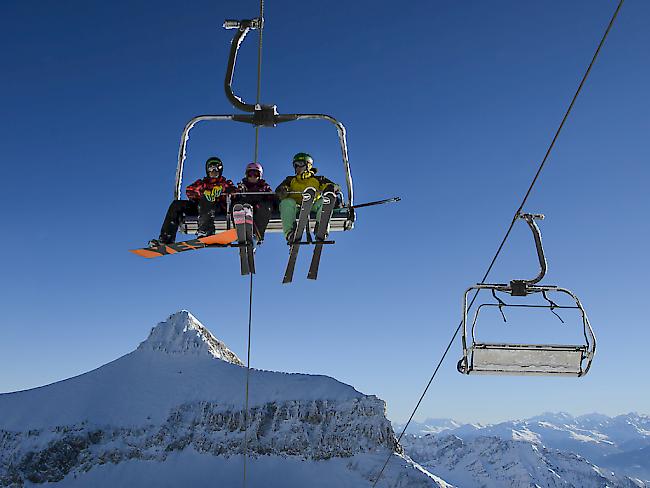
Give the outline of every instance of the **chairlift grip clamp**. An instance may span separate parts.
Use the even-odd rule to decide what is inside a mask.
[[[223,24],[223,28],[228,29],[237,29],[241,30],[252,29],[254,30],[263,28],[264,21],[263,17],[257,17],[259,18],[238,20],[230,19],[226,19]]]
[[[518,213],[518,218],[526,220],[544,220],[545,216],[541,214],[521,213],[519,215]]]

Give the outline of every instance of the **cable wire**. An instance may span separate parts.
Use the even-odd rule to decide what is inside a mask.
[[[253,297],[253,273],[251,269],[250,275],[249,290],[248,332],[246,377],[245,398],[244,425],[244,448],[243,471],[243,487],[246,488],[247,484],[248,434],[249,408],[250,359],[251,355],[252,315]],[[257,75],[257,86],[256,103],[259,107],[261,96],[261,75],[262,53],[262,44],[264,21],[264,0],[260,0],[260,18]],[[259,138],[259,126],[255,126],[254,162],[258,162]],[[253,252],[252,243],[246,252]]]
[[[517,209],[505,234],[480,283],[481,285],[485,282],[504,246],[520,213],[528,199],[540,175],[566,121],[585,82],[588,77],[605,41],[625,0],[620,0],[616,9],[607,27],[584,75],[569,105],[537,171],[521,203]],[[450,342],[444,352],[407,422],[397,440],[399,444],[441,366],[458,334],[462,325],[462,320],[455,331]],[[379,481],[392,456],[392,451],[387,458],[372,486],[374,488]],[[473,306],[478,294],[477,289],[468,307],[468,311]]]
[[[248,332],[246,378],[245,399],[244,422],[244,451],[243,474],[243,486],[246,488],[247,482],[247,470],[248,444],[248,431],[249,409],[249,389],[250,369],[251,347],[252,314],[253,294],[253,272],[250,273],[249,292]]]

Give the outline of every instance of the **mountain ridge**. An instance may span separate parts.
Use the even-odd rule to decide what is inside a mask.
[[[242,472],[231,467],[242,462],[243,452],[247,452],[251,464],[268,471],[265,476],[258,472],[258,484],[249,487],[302,487],[310,480],[313,471],[327,471],[323,466],[331,466],[330,475],[345,487],[360,488],[376,475],[386,456],[394,459],[384,476],[387,481],[407,480],[410,486],[421,488],[446,485],[404,456],[385,413],[386,404],[376,396],[363,394],[351,386],[327,376],[267,371],[243,367],[239,358],[187,311],[181,311],[155,326],[145,340],[133,351],[90,372],[34,389],[0,395],[0,486],[23,486],[29,483],[50,483],[60,487],[77,486],[112,487],[110,480],[119,479],[119,473],[130,473],[123,483],[136,487],[150,486],[143,473],[150,472],[152,464],[164,467],[182,458],[191,466],[214,466],[232,473],[233,478],[225,481],[225,486],[240,484]],[[177,486],[184,482],[181,469],[168,480],[161,486]],[[249,379],[249,410],[245,410],[245,386]],[[287,475],[286,479],[272,475],[277,468]],[[212,486],[207,475],[205,481],[192,486]]]

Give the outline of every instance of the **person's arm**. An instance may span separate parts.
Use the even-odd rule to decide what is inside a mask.
[[[273,190],[267,182],[264,182],[264,186],[262,187],[261,191],[267,193],[273,193]],[[262,196],[262,200],[266,201],[271,202],[275,199],[275,195],[270,195],[266,196]]]
[[[329,191],[333,191],[331,192],[337,193],[341,190],[340,186],[335,183],[324,176],[317,176],[320,186],[319,190],[322,192]]]
[[[276,188],[275,192],[280,200],[281,200],[288,197],[288,194],[290,190],[290,184],[292,177],[293,176],[288,176],[280,185]]]
[[[200,199],[202,194],[203,182],[201,178],[190,185],[186,189],[186,195],[189,200],[196,201],[198,202]]]
[[[239,193],[242,193],[248,191],[248,189],[246,185],[244,180],[242,180],[242,181],[238,183],[236,187],[236,191]]]
[[[224,193],[233,194],[238,192],[238,187],[234,185],[234,183],[230,180],[226,180],[225,184],[224,185]]]

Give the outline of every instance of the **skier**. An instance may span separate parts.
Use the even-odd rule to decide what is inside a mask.
[[[273,196],[272,189],[263,178],[263,168],[261,164],[257,162],[250,162],[245,169],[245,175],[241,182],[237,186],[238,193],[235,198],[238,203],[248,203],[253,207],[254,225],[254,233],[257,240],[257,245],[262,244],[267,226],[270,218],[272,208]],[[262,193],[268,192],[269,196],[263,195],[244,195],[249,192]]]
[[[313,157],[306,153],[300,152],[293,157],[293,164],[296,176],[289,176],[276,188],[276,193],[280,201],[280,211],[284,234],[288,243],[293,242],[297,216],[302,202],[302,192],[309,187],[315,188],[318,192],[312,208],[316,213],[316,220],[319,221],[323,203],[322,192],[329,191],[336,193],[340,192],[340,187],[324,176],[316,176],[317,170],[313,165]]]
[[[214,222],[215,214],[220,213],[225,215],[226,211],[225,195],[234,193],[236,189],[231,180],[227,180],[222,176],[223,164],[219,158],[214,156],[207,159],[205,165],[207,176],[196,181],[186,188],[186,194],[189,200],[175,200],[170,204],[161,229],[159,238],[149,241],[149,247],[156,247],[174,242],[182,215],[198,215],[199,219],[197,237],[203,237],[215,233]]]

